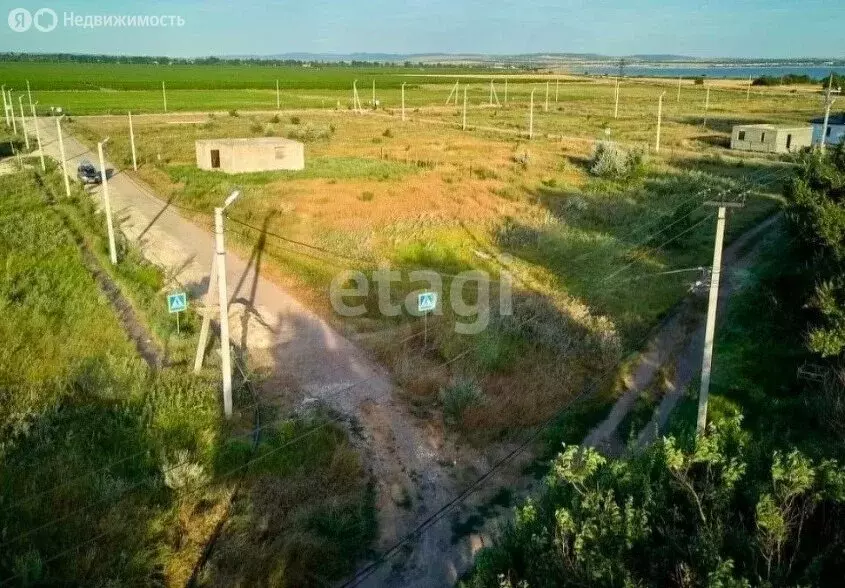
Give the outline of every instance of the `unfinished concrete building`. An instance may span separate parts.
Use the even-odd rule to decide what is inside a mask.
[[[733,126],[730,148],[740,150],[773,153],[786,153],[799,150],[812,144],[813,130],[811,126],[776,125],[772,124],[749,124]]]
[[[195,144],[198,168],[205,170],[218,170],[228,173],[239,173],[280,170],[304,170],[304,145],[300,142],[278,137],[262,137],[260,138],[236,138],[197,140]]]

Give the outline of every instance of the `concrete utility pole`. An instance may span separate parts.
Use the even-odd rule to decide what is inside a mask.
[[[457,106],[458,98],[457,94],[459,90],[459,80],[456,80],[455,84],[452,88],[448,97],[445,103],[448,106],[452,101],[454,95],[454,101]]]
[[[714,250],[705,334],[700,391],[697,418],[697,436],[703,435],[706,428],[710,382],[711,376],[712,360],[721,269],[721,262],[726,216],[726,208],[731,207],[741,207],[742,203],[734,202],[707,202],[706,204],[713,206],[718,206],[718,214],[716,232],[714,243]]]
[[[195,357],[194,370],[195,375],[199,373],[203,365],[205,350],[207,343],[210,329],[211,317],[211,308],[215,301],[215,289],[214,285],[217,278],[217,256],[213,253],[207,292],[204,301],[204,313]]]
[[[677,102],[680,103],[681,90],[682,78],[681,76],[678,77],[677,96]]]
[[[550,83],[551,82],[547,81],[546,86],[546,90],[544,108],[544,112],[548,112],[549,108],[549,101]]]
[[[128,114],[129,127],[131,148],[133,164],[133,170],[137,171],[138,168],[137,163],[137,158],[135,140],[132,118],[131,111],[129,111]]]
[[[70,189],[69,176],[68,172],[61,125],[61,120],[65,117],[62,115],[56,119],[57,134],[62,168],[66,195],[69,199],[71,195]]]
[[[504,96],[504,104],[507,105],[508,101],[508,79],[509,78],[505,77]]]
[[[537,89],[532,89],[530,97],[529,123],[529,139],[533,139],[533,133],[534,111],[534,94]]]
[[[109,141],[109,136],[98,144],[98,151],[100,166],[103,198],[107,224],[110,258],[112,264],[116,266],[117,262],[115,239],[113,223],[108,186],[108,179],[103,150],[103,146]]]
[[[31,109],[33,105],[30,84],[29,80],[26,80],[26,84],[27,90],[28,100],[30,107]]]
[[[162,82],[163,105],[165,114],[168,110],[167,105],[166,88],[165,83],[166,82],[162,81]]]
[[[376,101],[375,84],[375,80],[373,80],[372,85],[372,106],[374,110],[376,107]]]
[[[619,80],[618,76],[615,80],[615,102],[614,115],[614,119],[618,119],[619,94]]]
[[[555,103],[558,103],[559,93],[559,79],[556,79],[555,96]]]
[[[660,147],[662,113],[663,99],[666,93],[665,90],[660,96],[658,101],[657,122],[656,132],[655,149],[655,153],[659,153]]]
[[[0,89],[0,93],[2,93],[4,109],[4,113],[7,127],[11,127],[11,123],[9,117],[8,105],[6,93],[5,88],[5,84]]]
[[[405,111],[405,87],[406,83],[404,81],[401,86],[401,99],[402,103],[401,108],[402,106],[401,113],[401,119],[403,122],[406,120]]]
[[[9,99],[9,108],[11,115],[12,127],[14,135],[18,135],[17,128],[16,118],[13,105],[12,90],[10,89],[8,93]]]
[[[276,96],[277,110],[280,110],[280,90],[279,81],[277,78],[276,83]]]
[[[832,89],[833,79],[833,74],[831,71],[828,87],[825,94],[825,113],[824,120],[820,142],[820,151],[825,154],[827,133],[828,132],[830,111],[836,100],[832,95],[834,93],[840,93],[841,89],[834,90]]]
[[[36,108],[38,103],[37,101],[32,105],[31,110],[33,123],[35,127],[37,145],[39,153],[40,161],[42,172],[46,172],[46,167],[44,153],[39,130]]]
[[[220,311],[221,361],[224,413],[227,419],[232,416],[232,378],[228,304],[229,300],[226,276],[226,254],[225,250],[223,216],[225,209],[233,203],[240,195],[240,191],[234,191],[226,199],[223,206],[215,208],[215,238],[217,265],[218,289],[218,300]]]
[[[462,126],[462,130],[467,130],[467,90],[468,86],[466,85],[464,86],[463,101],[463,105]]]
[[[353,80],[353,109],[360,114],[363,114],[363,109],[360,100],[357,88],[357,80]]]
[[[750,98],[751,89],[753,81],[753,76],[749,74],[749,78],[747,88],[746,100],[748,101]]]
[[[23,95],[19,95],[19,103],[21,119],[22,131],[25,141],[25,146],[27,151],[30,151],[30,146],[26,124],[24,109],[22,101],[23,99]]]
[[[708,113],[710,98],[710,90],[709,86],[706,90],[706,94],[704,110],[703,125],[705,129],[707,127]]]
[[[492,78],[490,81],[489,102],[489,106],[493,106],[493,101],[494,83]]]

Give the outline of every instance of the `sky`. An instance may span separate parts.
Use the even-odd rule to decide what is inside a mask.
[[[0,23],[0,51],[94,53],[183,57],[215,55],[269,55],[293,52],[349,54],[355,52],[390,53],[464,53],[509,54],[553,52],[596,53],[607,55],[674,54],[703,57],[845,57],[845,0],[366,0],[148,0],[72,0],[64,3],[50,0],[5,0]],[[171,15],[185,19],[183,27],[112,27],[86,28],[64,25],[73,16]],[[8,25],[8,12],[19,7],[33,13],[42,8],[52,9],[58,16],[56,29],[44,33],[33,27],[18,33]]]

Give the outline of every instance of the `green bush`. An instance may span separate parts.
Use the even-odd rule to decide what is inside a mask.
[[[591,159],[589,166],[590,173],[599,177],[618,180],[630,179],[643,173],[646,159],[644,152],[637,150],[625,151],[616,142],[602,141],[597,144]]]

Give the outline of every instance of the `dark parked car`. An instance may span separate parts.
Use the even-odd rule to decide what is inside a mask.
[[[86,160],[83,160],[78,167],[77,174],[80,181],[84,184],[98,184],[102,183],[102,172],[97,170],[92,163]]]

